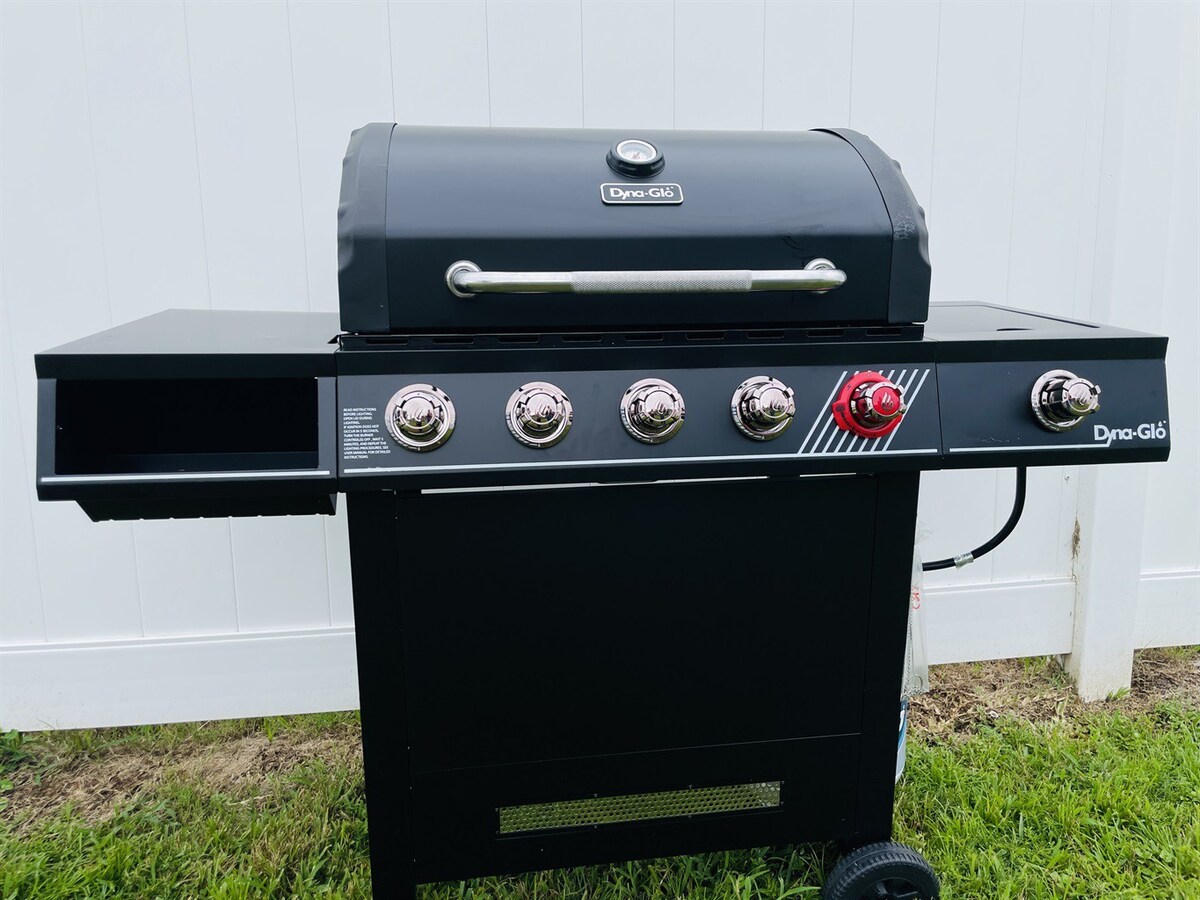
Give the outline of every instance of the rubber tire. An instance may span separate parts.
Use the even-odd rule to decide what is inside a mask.
[[[922,900],[937,900],[940,896],[940,883],[931,866],[918,852],[905,845],[893,842],[881,842],[861,847],[844,856],[834,868],[826,880],[822,893],[822,900],[859,900],[864,897],[874,899],[873,887],[883,879],[902,878],[911,883]]]

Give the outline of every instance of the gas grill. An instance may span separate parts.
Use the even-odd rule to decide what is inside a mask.
[[[980,303],[930,304],[926,222],[896,163],[865,136],[841,128],[797,134],[414,128],[372,123],[353,133],[343,168],[338,230],[340,325],[333,315],[170,310],[39,355],[38,493],[45,500],[76,500],[93,519],[332,513],[337,493],[347,494],[374,891],[377,897],[412,897],[416,883],[753,845],[835,841],[848,853],[826,883],[826,898],[937,896],[937,879],[917,853],[889,842],[910,573],[920,471],[948,468],[1162,461],[1170,451],[1162,337]]]

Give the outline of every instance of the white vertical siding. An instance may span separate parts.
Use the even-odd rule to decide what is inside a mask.
[[[738,0],[679,0],[675,3],[674,48],[674,125],[679,128],[758,129],[763,127],[765,32],[764,3]]]
[[[674,54],[662,50],[674,37],[674,7],[670,0],[583,0],[582,9],[583,126],[601,128],[671,128],[674,123]]]
[[[548,126],[581,127],[583,123],[583,86],[581,4],[567,0],[492,0],[486,4],[490,124],[498,126]]]
[[[787,129],[847,125],[868,134],[898,160],[929,216],[935,299],[981,299],[1166,332],[1171,336],[1169,372],[1177,409],[1190,396],[1200,349],[1197,196],[1197,6],[1171,3],[596,0],[414,0],[101,3],[0,2],[0,576],[0,725],[40,727],[332,708],[355,701],[345,518],[93,524],[74,505],[37,503],[33,489],[36,412],[32,352],[168,307],[336,310],[335,216],[342,154],[351,129],[372,120],[424,124]],[[1069,468],[1033,471],[1025,522],[1005,546],[972,567],[931,577],[930,638],[937,660],[1071,651],[1074,560],[1071,541],[1079,510],[1104,492]],[[1128,517],[1143,559],[1134,640],[1141,645],[1200,640],[1200,431],[1193,416],[1173,420],[1174,459],[1147,471],[1147,512]],[[921,518],[932,530],[925,553],[944,556],[988,535],[1008,513],[1011,472],[932,473],[923,480]],[[156,684],[134,683],[147,665],[162,673]],[[203,674],[221,667],[225,687]]]

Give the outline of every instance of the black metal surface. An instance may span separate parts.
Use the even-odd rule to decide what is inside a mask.
[[[228,498],[230,514],[256,514],[256,507],[233,499],[260,496],[262,515],[286,508],[281,496],[317,497],[343,490],[703,477],[1148,461],[1166,459],[1171,441],[1164,372],[1165,338],[984,304],[934,304],[924,339],[918,327],[563,334],[354,337],[332,344],[332,315],[176,311],[153,316],[38,355],[39,383],[38,491],[43,499],[123,502],[109,508],[136,518],[138,501],[146,501],[146,516],[160,515],[166,501],[183,501],[216,515],[216,498]],[[894,449],[913,439],[933,404],[941,417],[929,433],[936,452],[912,456],[875,452],[860,458],[823,454],[781,459],[808,428],[799,420],[786,438],[760,446],[741,439],[726,418],[727,396],[747,373],[791,371],[802,396],[835,371],[923,364],[935,367]],[[394,449],[392,466],[419,471],[364,473],[338,479],[335,446],[340,409],[353,402],[380,411],[395,388],[454,372],[456,401],[465,404],[459,436],[434,453],[419,456]],[[580,452],[589,436],[615,423],[621,382],[675,370],[690,372],[710,387],[688,389],[688,423],[678,439],[659,446],[637,445],[617,427],[608,438],[622,442],[599,453],[604,465],[508,470],[453,469],[480,423],[496,432],[499,443],[478,443],[479,462],[589,458]],[[566,372],[581,403],[579,423],[568,440],[547,452],[519,448],[506,433],[501,412],[482,403],[492,389],[520,373],[539,379]],[[1038,425],[1029,407],[1029,388],[1041,371],[1069,367],[1103,385],[1101,410],[1072,432],[1052,433]],[[257,452],[296,429],[310,434],[316,427],[319,463],[297,478],[286,470],[305,467],[299,457]],[[90,427],[56,404],[60,389],[66,397],[83,392],[97,398],[84,406]],[[70,475],[158,474],[156,481],[60,481]],[[316,376],[324,385],[316,407],[295,402],[300,383]],[[200,399],[182,406],[161,401],[174,390]],[[355,385],[362,376],[377,376],[379,385],[364,397]],[[157,437],[144,448],[127,446],[138,431]],[[256,478],[221,475],[234,470],[272,473]],[[297,379],[276,392],[261,389],[282,379]],[[106,394],[95,387],[101,379],[118,387]],[[701,441],[705,420],[718,429]],[[126,420],[138,427],[105,427]],[[674,462],[646,464],[663,456]]]
[[[340,239],[342,327],[349,332],[476,332],[650,327],[764,325],[780,326],[798,323],[907,323],[922,319],[928,295],[908,299],[893,312],[889,298],[893,224],[872,174],[855,148],[838,136],[816,132],[623,132],[601,130],[414,127],[372,125],[358,131],[348,150],[343,186]],[[461,299],[450,293],[443,278],[450,263],[467,258],[486,270],[519,271],[723,269],[796,269],[819,257],[828,258],[849,273],[846,285],[827,293],[777,292],[748,294],[552,295],[504,294]],[[648,180],[615,174],[605,161],[612,142],[633,136],[649,140],[665,153],[666,168],[651,180],[681,184],[684,200],[680,205],[605,205],[600,198],[601,184],[626,182],[642,187]],[[378,179],[378,159],[387,143],[386,209],[360,209],[363,183]],[[385,284],[389,306],[385,330],[381,329],[377,305]],[[382,264],[374,247],[380,234],[386,242],[386,264]]]
[[[973,301],[931,303],[926,329],[926,337],[939,343],[937,357],[940,363],[962,362],[1023,361],[1067,359],[1162,359],[1165,355],[1168,338],[1102,324],[1070,319],[1049,314]]]
[[[38,379],[37,493],[41,500],[74,499],[115,518],[159,518],[166,509],[195,510],[195,514],[245,516],[332,512],[328,497],[336,492],[336,385],[333,377],[251,378],[205,378],[196,370],[192,379]],[[144,503],[145,516],[138,514],[138,503]]]
[[[274,496],[260,489],[248,496],[222,496],[211,491],[196,491],[197,496],[165,498],[157,496],[130,496],[117,499],[78,499],[78,503],[92,521],[212,518],[318,515],[332,515],[336,512],[337,494],[296,494],[294,486],[284,486],[282,493]]]
[[[412,803],[409,788],[409,747],[403,655],[404,632],[401,605],[397,600],[403,570],[397,531],[397,494],[381,491],[348,494],[347,507],[362,733],[373,894],[377,900],[413,897],[414,869]]]
[[[837,633],[837,642],[848,641],[866,649],[861,700],[861,745],[859,758],[854,840],[859,845],[890,838],[898,737],[898,721],[907,619],[910,611],[911,575],[919,482],[917,472],[880,476],[875,508],[858,520],[858,529],[871,531],[869,539],[864,533],[861,544],[872,543],[872,564],[867,617],[855,631]]]
[[[334,375],[337,328],[337,315],[330,313],[256,312],[169,309],[34,355],[38,378],[81,378],[138,379],[173,378],[316,377]]]
[[[928,252],[928,235],[924,211],[919,205],[901,171],[899,162],[890,158],[883,150],[866,136],[849,128],[822,129],[838,136],[855,148],[870,171],[882,196],[892,224],[892,243],[890,264],[889,287],[891,302],[890,316],[892,322],[921,321],[926,318],[931,274]]]
[[[364,410],[371,410],[375,449],[365,453],[360,442],[343,442],[339,476],[348,490],[361,479],[385,486],[426,487],[470,476],[480,483],[512,484],[553,472],[553,480],[572,482],[598,477],[608,480],[671,479],[680,468],[706,466],[708,475],[797,474],[816,471],[813,464],[831,464],[839,472],[853,466],[875,471],[879,456],[884,467],[919,468],[937,464],[941,442],[933,363],[898,361],[884,354],[833,365],[722,366],[717,352],[716,366],[679,368],[659,366],[613,371],[590,365],[568,370],[549,369],[559,361],[543,354],[538,368],[479,375],[459,372],[454,357],[442,356],[443,369],[411,375],[411,380],[433,384],[450,396],[457,409],[457,427],[449,440],[435,452],[415,454],[399,447],[385,435],[381,405],[400,385],[394,375],[341,377],[338,396],[356,436],[362,435]],[[874,367],[901,379],[908,388],[909,412],[892,440],[863,441],[833,426],[829,403],[849,372]],[[567,438],[549,449],[531,449],[514,441],[500,412],[514,389],[533,380],[551,381],[569,396],[574,407],[574,423]],[[687,403],[686,420],[675,438],[654,446],[634,440],[621,425],[619,401],[631,383],[651,376],[667,380],[679,390]],[[765,371],[793,387],[796,412],[792,426],[774,441],[752,441],[738,430],[729,411],[733,392],[740,383]],[[931,351],[933,345],[917,343],[912,349]],[[515,353],[504,361],[522,362]]]
[[[875,783],[894,768],[896,731],[917,474],[900,476],[762,480],[398,496],[388,507],[388,492],[353,494],[349,505],[371,828],[379,896],[392,896],[401,879],[393,865],[411,839],[416,879],[433,880],[736,846],[878,836],[890,820],[891,784]],[[783,780],[782,805],[776,809],[499,837],[497,807],[758,780]],[[453,535],[471,563],[454,567],[444,591],[402,589],[431,573],[429,535]]]

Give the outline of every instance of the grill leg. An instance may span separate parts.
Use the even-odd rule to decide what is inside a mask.
[[[416,881],[411,810],[408,797],[409,773],[407,718],[404,702],[400,601],[396,587],[400,580],[396,533],[396,494],[390,491],[347,494],[355,623],[373,894],[379,900],[416,900]]]
[[[874,524],[871,593],[866,635],[867,649],[861,732],[861,752],[854,846],[891,840],[898,730],[914,536],[919,485],[919,472],[880,473],[877,512]]]

